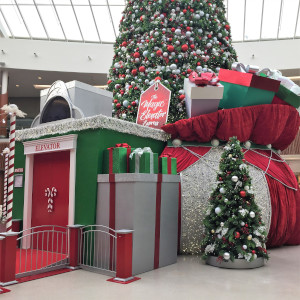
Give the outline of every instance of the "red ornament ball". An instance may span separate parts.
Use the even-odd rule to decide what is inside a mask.
[[[117,107],[119,109],[121,106],[120,102],[119,104],[118,102],[116,105],[116,109]]]
[[[240,196],[244,198],[246,196],[246,192],[244,191],[240,191]]]
[[[156,53],[157,56],[162,56],[162,54],[163,54],[161,50],[157,50]]]
[[[179,98],[180,100],[184,100],[185,99],[185,95],[180,95]]]
[[[127,46],[127,42],[125,40],[122,44],[123,47],[126,47]]]
[[[107,82],[108,86],[112,81],[113,80],[108,80]]]
[[[136,102],[134,101],[132,101],[131,104],[132,106],[136,106]]]
[[[236,239],[240,238],[240,233],[238,232],[235,233],[235,237]]]
[[[116,99],[115,98],[113,102],[115,103],[118,103],[118,100]]]
[[[185,44],[184,45],[183,44],[181,48],[183,52],[186,52],[188,50],[188,46],[189,45]]]
[[[183,9],[183,13],[186,13],[188,11],[185,9]]]
[[[159,76],[155,78],[155,81],[159,80],[160,82],[161,80],[161,76],[160,78]]]
[[[135,69],[134,68],[131,72],[133,76],[134,74],[134,77],[137,73],[137,70]]]
[[[140,66],[139,69],[140,72],[145,72],[145,67],[144,66]]]
[[[189,74],[193,71],[191,69],[187,69],[187,73]]]
[[[171,29],[172,32],[175,32],[176,29],[173,27]]]
[[[133,56],[136,58],[139,58],[140,56],[141,55],[137,52],[135,52]]]
[[[228,25],[225,25],[225,29],[228,30],[230,29],[230,25],[226,24]]]
[[[252,254],[255,254],[257,252],[254,250],[252,250]]]
[[[212,38],[212,35],[210,34],[209,33],[207,37],[210,39]]]
[[[169,52],[173,52],[174,51],[174,47],[172,45],[168,45],[167,49]]]
[[[223,181],[223,178],[221,177],[219,177],[219,181]]]

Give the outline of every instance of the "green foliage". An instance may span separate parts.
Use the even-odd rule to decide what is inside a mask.
[[[204,222],[205,228],[205,236],[202,243],[201,249],[205,260],[208,256],[216,256],[222,259],[225,252],[229,253],[232,261],[237,258],[244,258],[248,261],[252,261],[258,257],[269,258],[265,248],[266,236],[266,229],[261,217],[261,212],[255,201],[248,169],[244,157],[240,143],[236,137],[232,137],[224,148],[219,165],[219,172],[217,176],[218,185],[211,195],[210,200],[210,207],[207,212]]]
[[[146,90],[158,76],[165,86],[171,90],[172,94],[168,121],[173,122],[186,117],[184,98],[183,83],[189,72],[197,68],[197,72],[206,71],[213,71],[218,72],[219,68],[229,68],[232,62],[237,59],[236,54],[231,44],[230,27],[225,17],[225,8],[222,0],[215,0],[208,2],[201,0],[159,0],[155,1],[137,0],[132,0],[127,2],[120,24],[120,33],[115,42],[113,62],[109,72],[108,90],[112,91],[114,95],[114,113],[116,117],[135,121],[138,107],[137,103],[142,92]],[[186,49],[181,47],[185,45]]]

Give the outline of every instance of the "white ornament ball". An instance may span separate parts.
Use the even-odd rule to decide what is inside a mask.
[[[221,221],[220,226],[223,227],[224,225],[223,221],[222,223]]]
[[[222,213],[221,212],[221,208],[220,207],[216,207],[215,209],[215,213],[218,214]]]
[[[242,227],[243,225],[244,227],[245,223],[243,221],[240,223]]]
[[[197,66],[196,69],[197,72],[201,72],[202,71],[202,67],[201,66]]]
[[[249,186],[245,186],[244,188],[247,192],[249,190]]]
[[[192,33],[189,31],[187,31],[186,34],[187,37],[190,37]]]
[[[223,257],[225,260],[229,260],[230,258],[230,253],[226,252],[223,254]]]
[[[269,144],[265,146],[270,149],[273,147],[271,146],[273,145]]]
[[[250,149],[251,147],[251,142],[250,141],[246,141],[244,144],[247,149]]]
[[[221,236],[223,235],[219,234],[217,235],[218,239],[221,239],[223,237]]]
[[[255,214],[252,210],[249,214],[251,218],[254,218],[255,216]]]
[[[129,103],[128,100],[124,100],[126,101],[123,101],[123,106],[126,107],[130,104]]]
[[[243,245],[242,247],[245,251],[247,249],[247,245]]]
[[[212,138],[211,143],[213,147],[218,147],[219,145],[219,140],[217,139],[213,139]]]
[[[194,16],[196,20],[199,20],[200,19],[200,15],[199,14],[195,14],[195,16]]]
[[[239,167],[240,170],[246,169],[247,168],[246,164],[241,164]]]
[[[257,254],[254,254],[253,257],[255,259],[257,259]]]
[[[228,201],[227,197],[226,199],[225,197],[224,202],[227,203]]]
[[[202,11],[200,11],[200,16],[204,16],[204,12]]]
[[[175,32],[176,35],[180,35],[181,34],[181,30],[180,29],[176,29]]]
[[[176,70],[177,69],[177,65],[175,64],[171,64],[170,67],[171,70]]]
[[[226,192],[225,188],[222,187],[219,189],[220,193],[224,194]]]
[[[172,145],[175,147],[177,147],[181,146],[182,142],[180,139],[175,139],[172,141]]]
[[[231,180],[234,182],[237,182],[238,181],[238,177],[236,176],[232,176]]]
[[[126,119],[127,115],[124,113],[123,115],[122,113],[122,118],[125,119]]]

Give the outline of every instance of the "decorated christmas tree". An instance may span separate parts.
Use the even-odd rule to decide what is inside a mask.
[[[261,217],[261,213],[259,208],[256,203],[251,184],[251,180],[249,173],[240,144],[236,137],[232,137],[224,148],[225,150],[221,157],[217,179],[218,183],[210,198],[210,206],[204,219],[205,231],[205,236],[202,243],[203,258],[206,259],[210,256],[218,257],[220,261],[225,261],[237,259],[244,259],[250,262],[260,257],[268,259],[268,255],[265,247],[266,237],[266,229]]]
[[[150,0],[129,0],[126,5],[120,24],[120,32],[115,44],[113,62],[109,73],[108,90],[112,91],[114,96],[113,105],[113,112],[115,117],[135,121],[138,108],[138,102],[141,94],[156,80],[160,80],[162,84],[171,90],[172,94],[168,122],[173,122],[186,117],[185,105],[184,101],[185,97],[183,87],[184,78],[193,70],[199,73],[209,71],[218,72],[219,68],[229,68],[232,62],[236,60],[236,54],[231,44],[230,27],[226,19],[223,0]]]

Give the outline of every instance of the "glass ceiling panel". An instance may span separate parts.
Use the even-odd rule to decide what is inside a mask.
[[[0,22],[9,35],[13,37],[31,38],[47,38],[47,32],[50,39],[54,39],[99,42],[115,42],[114,25],[117,36],[118,34],[121,14],[125,6],[125,0],[0,0],[3,16],[0,15]],[[300,22],[296,20],[299,19],[299,0],[223,0],[231,27],[232,37],[234,41],[247,41],[265,39],[289,38],[300,37]],[[20,10],[26,23],[25,25],[19,12]],[[92,14],[90,4],[94,13],[95,21]],[[35,5],[39,6],[37,11]],[[26,28],[27,24],[29,34]],[[97,29],[95,26],[96,21]]]
[[[235,41],[242,41],[243,39],[244,19],[244,17],[245,1],[241,0],[228,0],[228,20],[230,24],[232,37]]]
[[[110,14],[107,6],[94,6],[93,9],[94,14],[97,25],[100,35],[101,41],[104,42],[115,42],[115,36],[110,18]]]
[[[16,0],[17,4],[34,4],[33,1],[34,0]],[[12,3],[15,1],[11,0],[11,4]],[[1,3],[1,0],[0,1]]]
[[[279,20],[280,14],[281,0],[265,0],[264,3],[263,21],[262,28],[262,33],[261,38],[264,39],[277,39]]]
[[[2,14],[0,10],[0,25],[2,25],[5,31],[5,35],[6,34],[10,36],[12,35],[12,34],[9,29],[5,21],[5,19],[4,19]]]
[[[88,0],[72,0],[73,5],[89,5],[89,4]]]
[[[15,37],[19,37],[30,38],[29,34],[20,15],[16,6],[14,5],[1,5],[1,9],[8,23],[8,25],[12,31],[12,33]]]
[[[76,19],[73,10],[74,9],[70,6],[56,6],[56,9],[61,23],[67,39],[69,40],[73,40],[82,41],[82,39]],[[59,0],[62,1],[64,0]]]
[[[83,37],[85,41],[95,41],[99,42],[99,40],[98,36],[93,17],[91,10],[89,6],[74,6],[77,17],[81,30]]]
[[[251,40],[259,40],[260,36],[261,22],[260,22],[262,14],[262,10],[263,0],[247,0],[246,3],[245,30],[244,37],[244,41]]]
[[[296,22],[298,10],[299,0],[283,0],[283,3],[281,16],[281,20],[279,28],[279,33],[278,38],[283,38],[294,37]]]
[[[35,6],[24,5],[20,5],[19,7],[22,15],[27,25],[29,31],[32,37],[41,38],[47,38],[47,36],[44,29],[37,11],[35,7]]]
[[[125,6],[111,6],[110,8],[114,25],[117,36],[119,32],[119,28],[121,17],[121,15],[124,10]]]
[[[53,6],[43,5],[38,5],[38,8],[42,19],[50,39],[66,40],[65,39],[65,38],[61,27],[55,11]]]
[[[109,5],[120,5],[125,6],[125,1],[123,0],[108,0]]]

